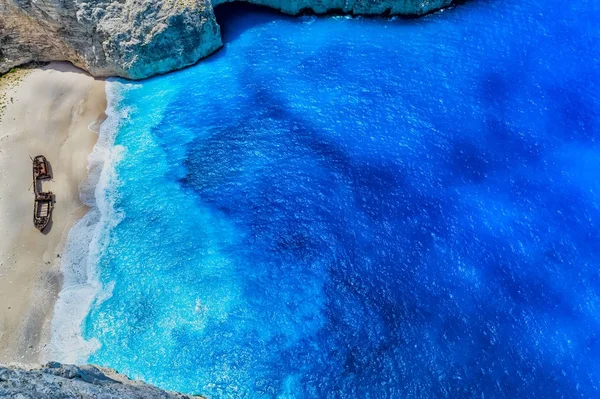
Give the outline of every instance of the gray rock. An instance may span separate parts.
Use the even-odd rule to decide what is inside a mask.
[[[191,396],[165,391],[142,382],[130,380],[126,377],[110,369],[90,365],[86,366],[63,365],[55,361],[43,366],[36,368],[20,365],[0,366],[0,398],[39,399],[69,399],[73,398],[84,399],[120,399],[124,398],[139,399],[189,399],[193,397]]]
[[[54,60],[69,61],[96,76],[120,76],[137,79],[163,73],[190,65],[221,47],[220,33],[210,2],[201,0],[0,0],[0,73],[5,72],[11,67],[32,61],[50,61]]]
[[[140,79],[186,67],[211,54],[222,46],[220,31],[212,7],[229,0],[136,0],[0,0],[0,74],[15,66],[34,61],[69,61],[96,76],[118,76],[134,79]],[[249,0],[255,4],[268,6],[289,14],[297,14],[303,11],[322,13],[332,11],[356,14],[420,15],[450,5],[454,0]]]

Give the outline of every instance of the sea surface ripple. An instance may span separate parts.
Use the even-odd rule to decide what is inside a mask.
[[[481,0],[419,19],[320,17],[289,18],[254,8],[234,16],[235,6],[219,9],[226,45],[222,51],[192,68],[138,83],[111,81],[112,98],[111,170],[96,188],[95,233],[73,241],[94,247],[87,257],[88,287],[101,287],[87,301],[70,299],[88,316],[71,317],[82,331],[75,349],[85,360],[110,367],[168,389],[215,398],[347,398],[486,397],[535,398],[600,397],[600,61],[600,2],[581,0]],[[67,285],[58,304],[69,303]]]

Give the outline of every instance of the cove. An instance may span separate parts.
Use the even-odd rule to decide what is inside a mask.
[[[88,362],[106,365],[164,388],[216,398],[235,398],[597,397],[600,375],[599,314],[600,218],[598,195],[600,188],[598,32],[599,5],[585,0],[535,2],[500,0],[479,1],[414,20],[335,17],[279,17],[254,9],[222,19],[247,22],[224,24],[226,48],[192,68],[138,83],[111,81],[111,112],[117,116],[114,128],[114,175],[95,195],[105,207],[100,245],[89,259],[102,286],[82,324],[83,339],[96,344]]]

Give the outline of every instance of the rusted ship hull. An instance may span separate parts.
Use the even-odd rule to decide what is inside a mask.
[[[37,155],[33,160],[33,177],[34,181],[37,180],[49,179],[51,176],[49,164],[45,156],[41,155]]]
[[[45,194],[50,194],[49,198],[36,198],[34,201],[34,208],[33,221],[34,225],[38,230],[43,231],[47,227],[50,222],[52,214],[53,208],[53,202],[52,193],[42,193]]]
[[[54,196],[52,192],[45,192],[41,191],[41,180],[49,179],[52,177],[49,163],[43,155],[38,155],[32,159],[33,165],[33,171],[34,201],[33,221],[35,228],[43,232],[50,223],[54,204]]]

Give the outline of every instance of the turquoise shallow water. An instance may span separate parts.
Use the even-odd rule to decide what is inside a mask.
[[[474,2],[417,20],[286,17],[247,8],[240,17],[222,10],[226,48],[193,68],[139,83],[110,82],[111,119],[103,128],[108,162],[95,192],[95,219],[88,221],[94,232],[78,242],[91,243],[87,279],[90,291],[103,285],[82,325],[82,353],[91,350],[90,360],[167,388],[211,397],[350,398],[461,397],[597,397],[600,380],[599,312],[600,265],[598,193],[600,189],[598,30],[600,7],[594,2],[575,0],[570,2],[498,0]]]

